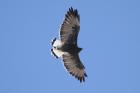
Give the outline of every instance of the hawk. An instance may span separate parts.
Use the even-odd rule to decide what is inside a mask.
[[[80,17],[78,13],[77,9],[73,9],[72,7],[70,8],[69,9],[65,15],[65,17],[60,29],[60,38],[58,39],[54,38],[51,43],[52,45],[51,53],[57,58],[62,58],[64,65],[67,70],[70,74],[76,78],[81,82],[84,82],[85,81],[85,77],[87,77],[87,75],[85,71],[85,67],[84,66],[80,60],[79,56],[79,52],[83,49],[78,47],[77,42],[78,35],[80,28]]]

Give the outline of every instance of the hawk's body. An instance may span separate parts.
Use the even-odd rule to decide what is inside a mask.
[[[60,39],[53,39],[52,44],[53,48],[51,50],[53,55],[57,58],[61,57],[63,59],[64,65],[68,71],[68,72],[74,76],[79,80],[81,81],[79,82],[85,81],[85,77],[87,76],[84,70],[85,68],[83,64],[81,62],[79,57],[79,53],[82,49],[77,46],[77,39],[80,28],[80,17],[77,10],[72,8],[71,7],[65,16],[65,18],[60,30]]]

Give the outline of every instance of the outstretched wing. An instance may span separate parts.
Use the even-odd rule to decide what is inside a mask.
[[[85,77],[87,77],[87,75],[85,71],[84,72],[85,67],[84,66],[81,62],[79,57],[78,54],[74,53],[76,54],[65,53],[63,56],[64,65],[69,73],[79,80],[81,81],[79,82],[84,82],[85,81]]]
[[[77,10],[72,8],[73,7],[69,8],[69,11],[65,14],[65,18],[61,27],[60,31],[60,35],[61,41],[65,44],[73,44],[77,45],[77,39],[80,28],[80,17]]]

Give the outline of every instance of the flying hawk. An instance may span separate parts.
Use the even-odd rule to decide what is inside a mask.
[[[59,58],[59,57],[63,59],[64,65],[67,70],[70,74],[76,78],[81,82],[84,82],[85,81],[85,77],[87,77],[87,75],[85,71],[85,67],[84,66],[80,60],[79,56],[79,52],[83,49],[77,46],[77,41],[78,35],[80,28],[80,17],[78,13],[77,9],[73,9],[72,7],[70,8],[69,9],[65,15],[65,17],[60,29],[60,39],[58,39],[54,38],[51,43],[52,45],[51,53],[57,58]]]

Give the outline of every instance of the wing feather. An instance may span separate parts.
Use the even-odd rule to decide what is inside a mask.
[[[85,67],[84,66],[80,60],[79,56],[77,55],[79,54],[75,54],[65,53],[63,56],[64,65],[69,73],[73,76],[75,76],[75,79],[76,77],[79,81],[80,79],[80,82],[84,82],[85,81],[85,77],[87,77],[87,75],[85,71],[84,72]]]
[[[80,28],[80,17],[77,10],[72,8],[69,8],[69,11],[65,14],[65,18],[62,25],[61,24],[60,35],[61,41],[65,44],[73,44],[77,45],[77,39]]]

